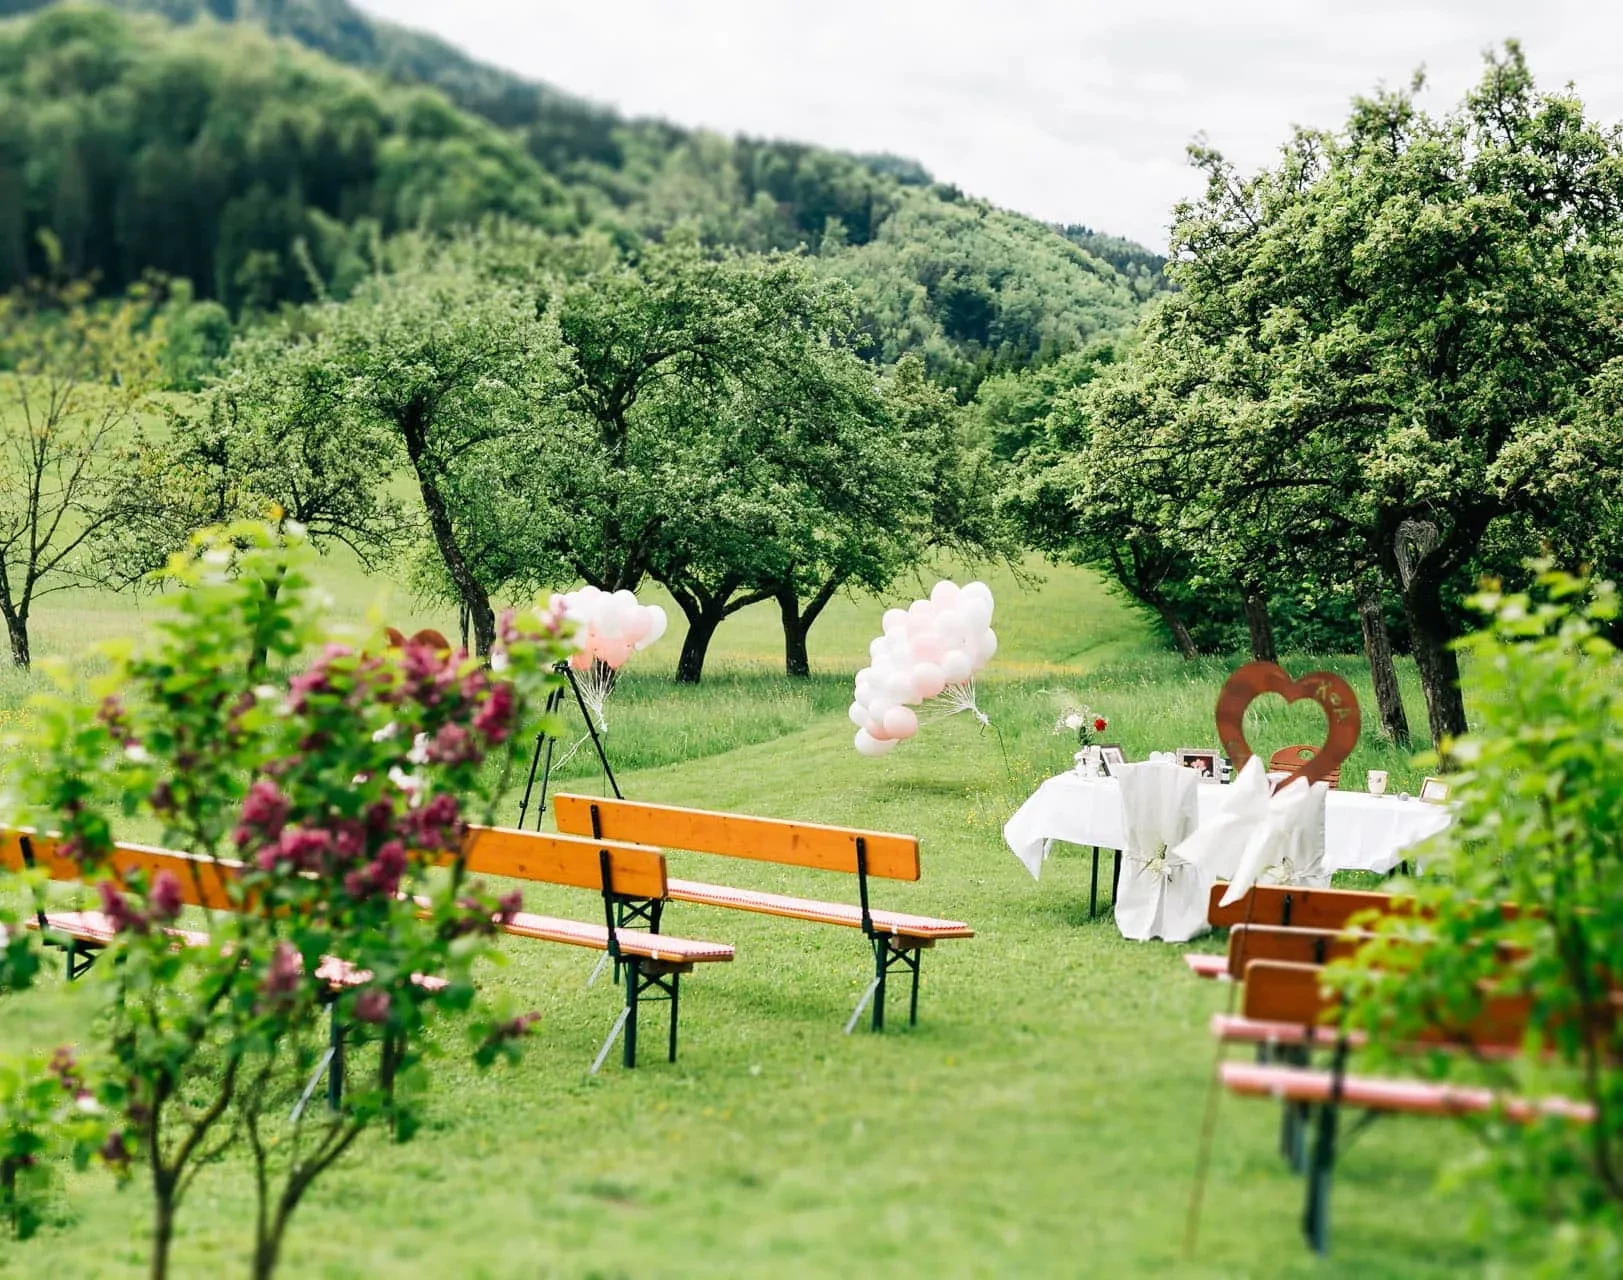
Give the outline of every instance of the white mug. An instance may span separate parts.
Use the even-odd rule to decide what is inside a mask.
[[[1367,777],[1367,786],[1369,794],[1376,796],[1383,796],[1387,788],[1388,775],[1386,771],[1378,770],[1369,770]]]

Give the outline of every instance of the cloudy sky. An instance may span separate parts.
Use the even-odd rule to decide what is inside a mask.
[[[1623,8],[1616,0],[1113,0],[553,0],[359,0],[370,12],[438,34],[483,59],[632,114],[661,116],[682,124],[910,156],[966,191],[1045,219],[1083,223],[1164,248],[1170,206],[1198,188],[1185,162],[1185,146],[1198,133],[1245,166],[1266,163],[1292,123],[1332,126],[1344,117],[1347,99],[1380,83],[1399,84],[1424,64],[1438,104],[1455,101],[1476,77],[1483,49],[1512,35],[1522,40],[1542,84],[1573,82],[1596,114],[1623,119],[1623,76],[1617,75]]]

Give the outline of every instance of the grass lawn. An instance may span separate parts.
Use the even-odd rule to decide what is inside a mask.
[[[880,607],[840,602],[812,633],[814,679],[787,683],[772,608],[749,610],[722,628],[701,689],[670,685],[680,627],[632,666],[610,704],[610,749],[628,796],[913,832],[924,838],[923,881],[879,888],[880,905],[970,920],[979,935],[926,955],[919,1027],[841,1035],[870,965],[858,933],[676,904],[665,914],[668,932],[735,943],[738,961],[695,973],[684,985],[681,1061],[661,1062],[659,1007],[646,1025],[645,1066],[585,1071],[618,1006],[617,988],[585,985],[593,954],[512,939],[488,983],[518,993],[545,1017],[523,1065],[481,1077],[452,1050],[438,1065],[429,1127],[404,1148],[371,1139],[320,1185],[292,1228],[283,1274],[331,1277],[459,1276],[918,1275],[1451,1276],[1483,1265],[1467,1231],[1470,1202],[1436,1191],[1438,1171],[1471,1150],[1469,1137],[1443,1122],[1385,1120],[1348,1151],[1335,1189],[1333,1257],[1313,1260],[1297,1232],[1302,1187],[1277,1157],[1277,1112],[1267,1104],[1223,1098],[1196,1254],[1182,1251],[1201,1117],[1215,1056],[1205,1023],[1228,992],[1188,977],[1175,946],[1123,942],[1108,917],[1087,921],[1088,858],[1062,847],[1036,884],[1001,843],[1000,825],[1040,779],[1069,765],[1072,743],[1051,733],[1056,687],[1104,712],[1129,753],[1213,742],[1212,704],[1229,662],[1185,664],[1159,650],[1140,619],[1081,571],[1053,571],[1034,589],[993,577],[1001,648],[980,698],[1002,735],[980,733],[967,716],[934,725],[878,762],[856,756],[844,711]],[[0,1275],[128,1276],[145,1265],[146,1191],[92,1174],[70,1179],[53,1224],[27,1244],[0,1242]],[[209,1277],[245,1271],[251,1201],[246,1162],[231,1160],[203,1174],[181,1216],[176,1274]],[[40,991],[0,1004],[0,1045],[47,1048],[81,1033],[87,999],[53,977]],[[67,598],[41,619],[36,651],[55,652],[140,626],[142,614],[126,602]],[[828,897],[854,897],[855,885],[825,874],[672,856],[672,872]],[[395,622],[447,624],[339,565],[330,570],[335,614],[357,617],[378,601]],[[1317,713],[1259,705],[1250,739],[1262,749],[1321,737]],[[1343,774],[1357,788],[1367,767],[1389,768],[1394,790],[1414,790],[1423,770],[1367,737]],[[528,894],[528,905],[594,919],[596,899],[564,890]],[[15,721],[31,679],[0,683],[0,715]],[[1329,659],[1369,699],[1357,661]],[[567,769],[577,787],[597,785],[582,756]],[[1411,679],[1411,720],[1425,720]]]

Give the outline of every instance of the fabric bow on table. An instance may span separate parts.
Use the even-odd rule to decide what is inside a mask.
[[[1175,854],[1198,867],[1208,880],[1229,879],[1229,885],[1220,905],[1231,905],[1259,882],[1312,885],[1329,883],[1324,861],[1324,815],[1328,786],[1323,782],[1308,783],[1297,777],[1275,792],[1270,793],[1269,780],[1260,758],[1253,755],[1240,772],[1217,814],[1174,850]]]

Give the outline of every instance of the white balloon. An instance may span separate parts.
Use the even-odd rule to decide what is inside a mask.
[[[645,613],[649,620],[649,626],[647,632],[638,647],[647,648],[660,639],[666,631],[668,624],[668,618],[663,608],[657,605],[652,605],[645,608]]]
[[[897,668],[888,672],[884,682],[879,689],[897,704],[912,700],[914,693],[914,682],[911,668]]]
[[[897,608],[893,608],[885,611],[882,618],[882,631],[886,636],[894,633],[900,628],[905,628],[908,616],[905,611]]]
[[[916,600],[908,607],[907,614],[915,625],[921,622],[927,622],[935,617],[939,611],[932,601],[925,599]]]
[[[885,755],[894,748],[894,741],[876,739],[864,729],[858,731],[854,738],[854,746],[859,753],[866,757],[877,757]]]
[[[913,674],[915,692],[919,701],[927,700],[940,694],[946,683],[946,676],[941,666],[934,662],[921,662],[915,666]]]
[[[869,719],[869,714],[866,707],[858,700],[853,702],[849,708],[848,717],[853,724],[859,728],[863,727]]]
[[[870,643],[869,652],[873,665],[877,667],[883,662],[889,651],[887,638],[882,636],[874,638]]]
[[[991,602],[977,597],[961,597],[955,609],[972,635],[977,635],[989,627],[993,611]]]
[[[932,602],[943,608],[950,608],[956,601],[961,591],[957,584],[949,580],[940,580],[934,586],[929,597]]]
[[[871,719],[881,720],[888,711],[900,705],[900,700],[890,696],[880,691],[874,693],[866,703],[868,714]]]
[[[912,737],[918,732],[919,724],[915,713],[909,707],[899,706],[887,712],[884,718],[883,723],[887,736],[899,740],[904,740]]]
[[[983,599],[989,607],[993,604],[993,595],[990,588],[983,582],[976,580],[965,585],[962,589],[960,595],[964,597]]]
[[[988,627],[980,633],[975,642],[974,649],[974,663],[977,670],[984,667],[997,652],[998,643],[996,633]]]
[[[947,684],[951,685],[962,684],[970,678],[973,670],[973,665],[969,654],[961,649],[953,649],[947,653],[941,665]]]

